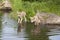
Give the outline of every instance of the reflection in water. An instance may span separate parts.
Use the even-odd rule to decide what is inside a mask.
[[[35,27],[34,25],[30,23],[24,24],[24,27],[20,29],[22,30],[19,32],[17,32],[17,26],[18,28],[17,23],[17,22],[12,19],[8,16],[9,15],[5,13],[2,18],[2,24],[0,20],[0,40],[59,40],[60,38],[60,25],[48,25],[40,26],[40,30],[39,34],[35,35],[34,34],[34,33],[30,31],[34,29],[35,30],[34,26]],[[25,29],[25,27],[26,27],[26,28]],[[19,30],[18,29],[18,31],[19,31]]]
[[[0,33],[1,33],[0,36],[3,36],[1,37],[0,38],[2,40],[27,40],[27,38],[24,38],[26,34],[25,35],[24,30],[21,30],[23,31],[18,34],[17,31],[17,27],[16,29],[17,25],[17,22],[10,18],[7,13],[5,13],[2,18],[2,30],[0,29],[1,30]]]
[[[60,25],[47,25],[46,28],[47,26],[50,31],[46,33],[48,34],[46,35],[48,35],[50,40],[60,40]]]
[[[53,35],[55,36],[50,36],[49,39],[52,40],[60,40],[60,35]]]
[[[45,27],[43,29],[41,26],[42,30],[41,28],[39,34],[35,35],[31,32],[32,28],[33,30],[35,26],[33,24],[29,23],[26,24],[28,24],[26,28],[26,32],[27,32],[29,36],[29,40],[49,40],[48,35],[46,35],[47,30],[46,32]]]
[[[36,35],[33,35],[31,31],[33,28],[34,30],[34,25],[29,23],[26,24],[28,24],[26,28],[26,30],[29,36],[29,40],[60,40],[60,25],[44,25],[44,28],[42,25],[40,30],[41,31],[40,34]]]
[[[2,25],[1,19],[1,15],[0,18],[0,40],[1,40],[2,36],[1,37],[2,33],[2,27],[1,23]]]
[[[46,35],[46,32],[44,32],[40,31],[42,32],[38,35],[31,35],[29,40],[49,40],[48,35]]]
[[[1,39],[2,37],[2,29],[0,25],[0,40],[3,40]]]

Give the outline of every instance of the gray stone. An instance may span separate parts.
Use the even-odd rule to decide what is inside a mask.
[[[40,24],[38,23],[38,20],[40,20],[40,23],[42,23],[42,24],[60,24],[60,16],[56,15],[57,14],[51,13],[49,14],[49,13],[44,13],[44,12],[36,13],[36,15],[31,18],[34,18],[33,20],[35,20],[34,23]],[[34,18],[36,16],[38,19]],[[31,21],[33,21],[31,20]],[[35,19],[36,19],[36,20]]]

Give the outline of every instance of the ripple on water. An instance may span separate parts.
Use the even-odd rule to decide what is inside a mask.
[[[10,18],[9,17],[7,13],[5,13],[2,18],[2,30],[0,32],[0,40],[27,40],[29,38],[25,38],[26,35],[24,29],[22,29],[22,31],[18,34],[17,35],[17,30],[14,29],[14,26],[18,27],[17,26],[17,22]]]
[[[60,40],[60,29],[59,31],[60,27],[60,26],[56,25],[56,27],[57,28],[51,29],[50,28],[50,32],[47,32],[47,36],[48,35],[50,40]],[[55,26],[51,26],[54,27],[55,27]]]

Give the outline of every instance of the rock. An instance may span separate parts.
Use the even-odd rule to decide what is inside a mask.
[[[12,11],[12,7],[10,1],[8,0],[4,0],[1,4],[0,11],[7,12],[8,12]]]
[[[35,25],[44,24],[45,22],[44,16],[45,18],[47,14],[42,14],[44,13],[39,14],[41,13],[36,13],[36,15],[32,17],[30,17],[31,21],[31,23],[34,23]]]
[[[54,14],[50,14],[48,18],[46,20],[46,24],[60,24],[60,16],[58,16]]]
[[[26,18],[26,13],[24,11],[20,12],[17,11],[18,17],[18,23],[22,23],[24,19],[25,23],[27,21]]]
[[[36,15],[30,18],[32,23],[35,23],[35,25],[42,24],[40,23],[45,24],[60,24],[60,16],[56,16],[58,15],[52,13],[50,14],[42,12],[38,13],[36,13]]]
[[[40,18],[39,20],[37,16],[33,16],[35,17],[31,17],[31,23],[34,23],[35,25],[39,25],[41,22]]]
[[[11,4],[9,0],[4,0],[2,4],[4,4],[3,7],[11,7]]]
[[[60,24],[60,16],[57,15],[53,13],[47,14],[49,13],[43,13],[43,12],[39,15],[44,18],[45,24]]]

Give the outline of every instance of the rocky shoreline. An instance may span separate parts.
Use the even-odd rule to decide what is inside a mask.
[[[48,13],[50,14],[42,12],[40,13],[36,13],[36,15],[32,17],[31,16],[31,21],[35,22],[33,23],[38,23],[38,25],[40,23],[41,24],[60,24],[60,16],[57,15],[53,13]],[[39,23],[38,22],[40,19],[40,22]],[[34,18],[37,17],[38,19]],[[43,19],[43,20],[42,21],[42,19]],[[36,24],[36,25],[37,25],[37,24]]]

